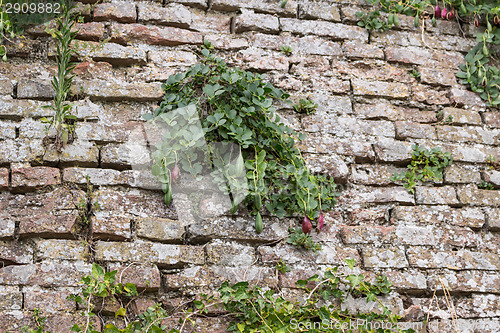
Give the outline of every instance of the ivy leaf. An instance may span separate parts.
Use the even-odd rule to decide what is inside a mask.
[[[354,268],[356,264],[356,260],[352,259],[344,259],[344,260],[347,264],[350,269],[353,269]]]

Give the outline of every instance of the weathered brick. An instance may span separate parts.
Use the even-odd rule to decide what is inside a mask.
[[[374,144],[374,149],[378,159],[385,162],[397,162],[410,161],[412,154],[412,144],[407,142],[397,141],[390,139],[382,139]]]
[[[448,152],[452,154],[453,161],[458,162],[486,163],[489,157],[492,157],[499,161],[500,157],[500,152],[495,147],[481,146],[480,145],[468,146],[464,144],[447,144],[443,143],[441,147],[444,152]]]
[[[66,288],[46,289],[35,286],[33,287],[23,287],[24,301],[24,309],[31,310],[38,309],[42,312],[48,312],[52,313],[55,311],[72,311],[76,310],[76,306],[75,302],[67,299],[67,297],[78,292],[78,289],[74,288]]]
[[[485,206],[500,206],[500,197],[497,190],[487,190],[479,189],[474,185],[467,185],[458,188],[457,191],[458,197],[461,203],[470,205]]]
[[[385,223],[388,219],[389,213],[388,209],[383,207],[375,207],[371,208],[357,208],[349,210],[347,213],[346,223],[350,225],[359,225],[360,223],[381,224]]]
[[[479,172],[476,168],[468,166],[469,165],[452,164],[445,169],[444,175],[444,179],[445,183],[452,184],[456,184],[463,183],[461,184],[474,183],[479,183],[481,180],[481,176]]]
[[[60,173],[59,169],[55,168],[45,167],[22,167],[18,168],[12,168],[12,182],[11,186],[14,188],[33,188],[48,185],[53,185],[60,184],[61,180]]]
[[[123,265],[119,263],[109,263],[108,265],[109,271],[117,270],[116,279],[116,283],[133,283],[139,290],[156,291],[160,288],[161,284],[161,279],[160,272],[157,266],[152,266],[145,264]]]
[[[443,119],[447,122],[453,125],[481,125],[482,121],[481,117],[479,113],[474,111],[456,108],[448,107],[443,108]]]
[[[500,283],[500,277],[496,272],[478,271],[439,271],[435,272],[429,273],[428,278],[429,288],[432,290],[436,289],[441,291],[442,289],[441,283],[438,281],[438,277],[442,281],[444,285],[454,292],[466,292],[468,293],[473,292],[494,293],[498,293],[498,286]]]
[[[355,40],[346,40],[342,45],[342,50],[345,56],[351,58],[367,58],[384,59],[384,54],[383,49],[375,45],[368,44]]]
[[[240,267],[229,267],[215,265],[211,266],[194,266],[186,268],[180,272],[175,274],[168,274],[166,277],[166,285],[169,290],[174,290],[197,287],[204,287],[208,286],[212,288],[219,285],[225,281],[229,281],[231,284],[243,281],[247,281],[252,285],[258,284],[272,287],[278,285],[278,279],[276,274],[274,268],[255,266],[249,266],[244,269]]]
[[[308,167],[311,172],[316,172],[329,175],[333,177],[337,183],[345,183],[349,174],[349,170],[346,164],[338,155],[334,154],[330,154],[326,155],[322,154],[304,154],[303,156],[306,162]]]
[[[8,95],[8,96],[12,95],[13,91],[13,85],[11,80],[4,78],[6,79],[0,79],[0,95]]]
[[[279,5],[275,6],[275,3],[271,0],[213,0],[211,8],[215,10],[228,11],[236,11],[242,8],[246,8],[255,10],[259,12],[274,14],[279,14],[287,16],[296,17],[297,13],[298,2],[295,0],[288,1],[284,7],[282,7]]]
[[[401,249],[396,247],[392,247],[390,248],[364,248],[362,252],[363,261],[365,267],[370,268],[403,268],[408,267],[408,262],[405,256],[405,252]]]
[[[187,28],[191,25],[192,19],[191,11],[187,7],[180,4],[172,3],[168,4],[167,7],[163,7],[159,4],[145,2],[138,4],[138,22],[146,22],[155,24],[175,26],[181,28]]]
[[[462,35],[462,28],[459,23],[454,21],[440,20],[436,20],[436,25],[432,24],[432,20],[428,19],[425,23],[425,27],[426,31],[440,35],[442,34],[455,35]],[[414,19],[412,16],[411,18],[412,24]]]
[[[376,101],[376,104],[362,104],[356,103],[354,106],[355,113],[367,119],[384,119],[394,121],[406,121],[422,123],[431,123],[437,121],[436,113],[433,111],[427,111],[410,108],[397,107],[384,100]]]
[[[394,126],[391,122],[385,121],[363,120],[359,120],[351,116],[331,117],[331,114],[324,112],[315,112],[315,114],[303,116],[302,121],[303,129],[307,132],[318,132],[335,134],[338,137],[349,137],[354,135],[354,133],[360,133],[368,135],[372,135],[390,137],[395,137]]]
[[[474,110],[481,109],[485,109],[485,103],[479,96],[479,95],[471,91],[461,88],[452,88],[450,91],[450,98],[451,102],[458,106],[465,106],[473,109]]]
[[[91,273],[91,265],[79,261],[71,263],[65,262],[61,263],[45,262],[35,264],[19,265],[13,265],[0,268],[0,283],[7,285],[36,285],[41,287],[60,286],[70,286],[79,287],[81,278]]]
[[[216,33],[231,34],[231,27],[232,17],[224,13],[217,12],[213,11],[193,10],[192,13],[192,21],[190,29],[203,33]]]
[[[437,68],[431,68],[419,66],[418,70],[420,74],[420,78],[422,83],[433,85],[452,86],[457,84],[457,80],[455,75],[456,71],[451,69]]]
[[[5,188],[9,186],[9,170],[5,168],[0,168],[0,189]]]
[[[444,205],[442,204],[451,205],[458,204],[457,194],[454,187],[450,186],[436,187],[420,186],[416,186],[416,198],[417,204]]]
[[[102,80],[92,80],[86,81],[75,82],[71,89],[72,95],[82,95],[90,97],[92,99],[98,99],[115,101],[132,100],[144,101],[153,100],[159,100],[163,97],[164,92],[161,88],[161,84],[156,82],[148,83],[128,83],[124,82],[120,83]]]
[[[488,319],[477,318],[473,319],[464,319],[459,318],[455,319],[430,320],[426,327],[428,333],[437,333],[454,330],[456,326],[461,328],[459,329],[466,332],[479,332],[492,333],[496,331],[500,325],[500,319],[496,318]],[[442,306],[446,306],[443,303]]]
[[[154,192],[134,189],[126,190],[101,189],[99,192],[98,201],[102,212],[111,213],[119,213],[120,215],[129,214],[138,217],[147,218],[145,217],[165,218],[176,219],[177,215],[173,206],[174,205],[166,206],[163,199],[163,193]]]
[[[204,259],[203,248],[195,246],[151,243],[142,242],[140,243],[108,242],[98,241],[95,245],[95,257],[97,260],[118,262],[132,262],[151,263],[175,266],[186,264],[204,264]]]
[[[136,22],[136,8],[135,3],[131,2],[127,2],[102,3],[98,4],[94,8],[94,20],[99,21],[115,21],[123,23],[131,23]]]
[[[235,242],[227,242],[219,240],[215,240],[210,243],[206,246],[207,260],[207,264],[212,264],[226,266],[250,266],[255,260],[255,251],[253,247],[239,244]]]
[[[440,35],[436,36],[422,35],[421,32],[413,32],[390,30],[383,32],[374,32],[371,37],[371,41],[374,43],[390,45],[412,46],[425,47],[427,43],[432,43],[433,48],[453,51],[466,52],[475,45],[475,41],[471,39],[463,38],[455,36]]]
[[[169,2],[179,3],[187,5],[191,7],[196,7],[204,9],[206,9],[208,5],[207,2],[207,0],[169,0]]]
[[[146,52],[142,49],[131,46],[123,46],[119,44],[107,42],[109,43],[100,44],[96,42],[81,42],[74,46],[78,52],[80,57],[91,58],[95,61],[99,62],[100,61],[109,63],[115,66],[126,66],[134,64],[146,64]]]
[[[88,255],[88,249],[84,242],[75,240],[51,239],[43,239],[35,241],[35,244],[37,259],[54,260],[85,260]]]
[[[194,239],[204,239],[221,238],[238,239],[239,241],[266,242],[278,239],[285,236],[287,234],[286,227],[278,222],[276,218],[269,218],[263,217],[264,222],[263,223],[264,227],[262,233],[259,234],[255,233],[254,226],[254,217],[237,217],[221,216],[210,219],[204,219],[189,226],[189,234]]]
[[[472,252],[468,250],[448,251],[441,251],[420,247],[408,248],[407,253],[408,259],[412,267],[425,269],[436,268],[447,268],[453,270],[477,269],[484,270],[500,270],[500,259],[497,255],[490,253]]]
[[[396,173],[400,173],[405,171],[407,169],[399,168],[394,166],[386,165],[376,165],[364,164],[360,165],[352,166],[351,170],[350,181],[357,184],[370,185],[377,185],[381,186],[394,185],[394,183],[389,179]]]
[[[22,327],[26,326],[31,327],[35,327],[36,323],[32,317],[25,316],[24,312],[20,310],[7,310],[0,312],[0,330],[3,332],[21,332]]]
[[[209,34],[204,36],[204,40],[209,41],[216,49],[231,50],[235,50],[247,48],[249,44],[246,38],[243,38],[230,35]],[[268,35],[263,35],[266,36]]]
[[[55,90],[54,89],[48,80],[39,80],[23,79],[18,82],[17,87],[17,97],[23,99],[30,99],[49,100],[53,98],[55,94]]]
[[[145,238],[157,241],[181,242],[182,241],[186,231],[185,229],[186,223],[180,220],[176,220],[161,218],[152,218],[148,217],[135,220],[136,224],[137,231],[136,232],[138,237]]]
[[[340,16],[340,12],[338,6],[331,4],[326,5],[325,3],[305,2],[307,3],[301,3],[299,9],[298,14],[298,18],[303,19],[319,19],[327,21],[339,22],[341,21]]]
[[[325,57],[315,56],[305,56],[307,57],[299,56],[291,56],[289,58],[291,63],[295,63],[291,67],[289,71],[290,74],[301,75],[316,75],[322,72],[326,72],[326,71],[330,70],[330,66],[329,61]]]
[[[299,148],[304,152],[315,153],[334,153],[347,156],[354,156],[357,162],[361,162],[374,161],[375,155],[370,142],[363,140],[357,140],[353,138],[337,138],[332,135],[319,135],[309,134],[305,140],[298,143]]]
[[[16,126],[17,124],[13,122],[1,121],[0,122],[0,139],[15,139],[16,137]]]
[[[139,24],[115,24],[111,25],[112,33],[111,41],[123,44],[129,44],[133,41],[137,41],[155,45],[162,45],[171,46],[183,44],[202,44],[202,35],[199,33],[173,27],[163,27],[147,26]]]
[[[457,69],[457,64],[464,63],[464,57],[460,52],[444,51],[442,50],[434,51],[424,48],[411,46],[407,47],[397,47],[389,46],[385,48],[386,59],[390,62],[398,62],[421,65],[428,67],[443,67]]]
[[[281,30],[286,32],[290,32],[302,35],[313,34],[313,35],[324,36],[335,39],[341,39],[339,40],[350,39],[359,40],[364,42],[368,42],[368,35],[367,31],[360,27],[322,21],[304,21],[292,18],[280,18]]]
[[[76,38],[80,40],[100,41],[104,39],[105,29],[105,24],[98,22],[89,22],[85,23],[76,23],[72,30],[72,31],[76,32]]]
[[[247,31],[257,31],[267,33],[278,33],[280,26],[279,21],[277,17],[271,15],[261,14],[257,14],[252,11],[248,10],[242,9],[242,14],[237,16],[235,19],[235,32],[239,33]]]
[[[50,150],[46,152],[43,156],[43,161],[53,162],[57,162],[77,164],[81,166],[97,166],[98,164],[99,151],[97,147],[94,143],[87,141],[77,140],[65,146],[60,154],[54,150]]]
[[[482,176],[485,182],[487,182],[493,185],[496,189],[500,188],[500,171],[494,170],[483,170],[482,172]]]
[[[157,65],[166,67],[183,65],[184,66],[189,66],[195,64],[197,60],[197,55],[191,52],[176,50],[166,50],[158,51],[150,50],[148,56],[149,62]]]
[[[41,236],[62,236],[67,237],[71,236],[75,230],[74,228],[78,221],[78,215],[76,212],[72,213],[56,215],[45,213],[39,213],[35,211],[33,215],[20,218],[19,227],[19,233],[20,237]]]
[[[33,262],[33,249],[29,244],[21,242],[13,241],[0,241],[0,261],[19,264],[25,264]]]
[[[486,213],[488,225],[488,229],[493,231],[497,231],[500,230],[500,208],[492,208],[487,210],[486,209]]]
[[[410,291],[423,290],[427,290],[427,277],[420,271],[416,270],[402,271],[398,271],[391,270],[383,273],[393,284],[393,288],[397,290]]]
[[[390,244],[397,245],[401,244],[410,245],[436,245],[438,240],[434,235],[434,228],[427,226],[425,227],[409,225],[402,225],[386,227],[382,226],[371,226],[344,226],[341,230],[341,236],[345,244]]]
[[[396,138],[403,140],[409,138],[419,138],[432,139],[436,139],[436,132],[433,126],[426,124],[419,124],[411,122],[404,121],[397,121],[395,124],[396,134]]]
[[[98,211],[94,213],[94,215],[92,218],[92,234],[94,238],[102,240],[122,240],[131,238],[131,218],[126,216],[122,216],[114,214],[109,214],[105,212]]]
[[[481,128],[473,127],[444,126],[443,126],[436,126],[437,137],[441,140],[459,142],[482,143],[492,145],[498,145],[500,142],[500,130],[485,130]]]
[[[411,87],[411,90],[413,94],[413,99],[419,102],[423,102],[428,104],[439,105],[449,105],[450,101],[448,97],[448,91],[442,90],[432,89],[428,86],[420,84],[416,84]]]
[[[4,311],[7,310],[21,310],[23,303],[23,295],[17,286],[0,286],[0,310]],[[0,318],[0,322],[2,321]]]
[[[405,189],[401,187],[386,187],[382,188],[378,187],[361,187],[354,189],[348,190],[343,192],[341,197],[349,204],[382,203],[387,203],[394,202],[408,204],[414,204],[415,200],[414,196]]]
[[[483,115],[485,124],[489,126],[490,127],[496,128],[500,128],[500,113],[496,112],[484,112]]]
[[[414,84],[415,80],[414,78],[410,76],[409,72],[401,67],[389,64],[382,65],[379,61],[368,59],[362,59],[353,61],[340,60],[332,62],[331,66],[333,74],[337,76],[339,75],[351,78],[357,78],[366,81],[388,81],[389,78],[396,83]]]
[[[355,95],[373,96],[386,97],[400,99],[409,97],[410,92],[408,87],[404,84],[397,83],[393,82],[373,81],[367,81],[355,79],[352,82],[353,90]]]
[[[269,35],[257,33],[252,37],[252,45],[256,47],[268,49],[280,50],[281,46],[290,46],[292,49],[294,54],[299,53],[323,55],[341,55],[342,51],[339,43],[320,38],[313,36],[297,37],[286,35]]]

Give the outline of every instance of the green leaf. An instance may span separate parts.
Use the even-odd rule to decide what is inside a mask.
[[[344,259],[344,260],[347,264],[350,269],[353,269],[354,268],[356,264],[356,260],[352,259]]]
[[[119,316],[124,316],[122,317],[126,316],[126,310],[125,308],[122,308],[118,309],[115,313],[115,318],[117,318]]]
[[[104,276],[104,269],[102,267],[95,263],[93,263],[92,266],[92,276],[97,279]]]

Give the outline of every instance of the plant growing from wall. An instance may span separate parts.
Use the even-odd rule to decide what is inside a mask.
[[[391,181],[399,181],[403,182],[404,186],[410,193],[414,193],[416,185],[421,181],[441,181],[443,177],[443,173],[445,168],[452,163],[452,157],[450,153],[446,152],[442,152],[440,147],[433,148],[430,150],[413,144],[412,149],[413,149],[411,162],[407,167],[408,171],[398,174],[397,173],[390,178]]]
[[[224,316],[230,318],[229,331],[249,333],[254,332],[297,332],[298,327],[307,332],[325,332],[340,331],[354,327],[367,332],[373,332],[366,328],[375,323],[391,324],[391,332],[410,333],[415,331],[411,329],[403,330],[397,326],[398,316],[393,314],[380,298],[390,293],[392,284],[385,276],[377,276],[373,283],[368,282],[362,274],[353,274],[355,260],[346,259],[349,268],[342,272],[337,267],[327,268],[323,275],[315,275],[305,280],[296,281],[296,286],[306,294],[305,299],[301,301],[286,300],[272,289],[254,286],[245,281],[231,285],[227,282],[222,283],[217,294],[209,296],[202,293],[200,299],[193,301],[188,309],[169,313],[158,303],[150,307],[143,313],[137,314],[133,312],[131,304],[138,295],[136,285],[129,283],[116,282],[117,271],[106,272],[102,267],[94,263],[92,267],[92,274],[82,278],[83,287],[81,292],[68,298],[77,302],[83,309],[81,314],[85,321],[84,325],[76,324],[71,328],[71,332],[98,333],[94,328],[92,318],[98,318],[94,312],[95,304],[103,304],[111,299],[118,302],[121,306],[115,313],[115,318],[123,319],[124,324],[121,329],[113,324],[106,324],[103,333],[181,333],[186,331],[190,322],[194,323],[193,318],[206,315],[213,308],[225,310]],[[352,313],[342,310],[340,306],[348,296],[376,303],[375,310],[367,313]],[[44,333],[44,319],[35,311],[37,330],[26,331],[32,333]],[[165,323],[164,319],[179,319],[167,321],[172,323],[178,322],[177,328],[168,327]],[[283,275],[290,270],[283,264],[279,269]]]
[[[496,107],[500,106],[500,87],[499,54],[496,45],[500,45],[500,7],[497,2],[489,0],[446,0],[442,1],[432,0],[406,0],[402,1],[388,0],[367,0],[367,2],[375,6],[374,10],[368,13],[359,11],[357,15],[360,19],[358,25],[370,30],[386,30],[398,25],[399,21],[397,14],[402,14],[414,17],[414,23],[415,27],[419,26],[426,18],[430,18],[435,26],[438,19],[455,20],[472,23],[477,27],[483,23],[486,27],[485,32],[476,32],[477,45],[472,48],[465,57],[466,64],[460,65],[460,70],[456,75],[462,83],[469,86],[471,90],[478,93],[482,99],[486,101],[489,106]],[[388,13],[385,19],[381,17],[380,11]]]
[[[47,107],[52,109],[56,113],[50,119],[43,118],[42,122],[48,123],[48,128],[55,128],[55,136],[52,140],[55,147],[59,152],[67,144],[73,134],[76,118],[71,112],[72,106],[67,100],[74,76],[73,71],[77,64],[71,61],[72,57],[77,56],[77,53],[71,44],[78,32],[72,30],[75,23],[75,16],[71,11],[74,7],[71,0],[66,0],[62,6],[62,11],[63,15],[57,19],[57,28],[53,30],[49,31],[56,42],[56,57],[57,71],[53,76],[51,83],[55,91],[54,104]]]
[[[152,171],[160,180],[165,196],[165,201],[168,205],[172,199],[171,186],[182,173],[197,175],[203,167],[202,163],[193,161],[197,159],[192,149],[187,154],[180,149],[186,147],[199,148],[195,142],[201,135],[208,143],[227,142],[234,143],[239,147],[231,159],[236,161],[235,168],[230,175],[226,175],[226,182],[222,187],[233,187],[232,179],[242,176],[246,179],[248,193],[243,201],[256,218],[256,229],[259,233],[262,229],[262,210],[264,206],[270,213],[279,217],[300,215],[315,219],[320,216],[321,211],[331,209],[336,202],[335,184],[331,177],[311,174],[295,143],[305,136],[301,134],[297,134],[289,127],[283,124],[273,105],[275,101],[288,101],[288,94],[264,81],[264,76],[228,66],[224,61],[209,52],[210,46],[207,42],[201,52],[201,61],[186,72],[170,76],[163,86],[165,93],[164,99],[154,113],[145,115],[146,120],[177,125],[176,130],[165,134],[163,140],[157,147],[157,151],[153,153],[154,163]],[[212,148],[209,152],[209,164],[217,164],[219,159],[216,151]],[[238,192],[233,194],[233,206],[230,213],[235,213],[238,207],[238,198],[242,192]],[[201,120],[202,133],[193,127],[191,121],[196,111],[196,121]],[[184,116],[174,118],[172,110],[184,109]],[[247,172],[242,171],[246,167]]]

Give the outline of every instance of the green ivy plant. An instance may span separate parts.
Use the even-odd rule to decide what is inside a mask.
[[[478,188],[488,190],[494,190],[494,185],[491,183],[487,182],[483,180],[478,184]]]
[[[413,145],[412,159],[410,163],[407,167],[408,171],[399,174],[397,173],[390,178],[391,181],[399,181],[403,182],[404,186],[410,193],[414,193],[416,185],[421,181],[442,181],[444,169],[452,163],[452,155],[447,152],[442,152],[440,147],[433,148],[429,150],[418,145]]]
[[[156,146],[157,150],[152,154],[154,161],[152,172],[161,181],[167,205],[172,199],[171,187],[181,172],[197,176],[205,166],[199,161],[200,149],[200,136],[210,143],[228,142],[237,145],[238,149],[231,152],[231,160],[236,161],[234,169],[219,176],[226,179],[221,186],[232,190],[233,203],[231,213],[235,213],[238,208],[242,193],[246,193],[243,202],[256,218],[256,229],[259,233],[262,229],[262,214],[264,206],[270,213],[279,217],[305,215],[312,219],[318,218],[320,211],[329,211],[336,202],[335,184],[333,178],[323,175],[313,175],[308,169],[304,160],[295,144],[297,140],[301,140],[306,136],[294,132],[291,128],[283,124],[274,106],[275,102],[288,101],[288,94],[265,81],[265,76],[228,66],[223,60],[210,53],[211,44],[206,43],[201,52],[201,61],[186,72],[170,76],[164,85],[165,95],[159,107],[153,113],[145,115],[145,119],[155,122],[161,122],[170,126],[176,125],[176,130],[164,134],[161,143]],[[216,165],[220,159],[227,161],[226,157],[211,148],[206,164]],[[245,192],[232,189],[238,184],[233,181],[240,176],[244,177],[248,185]],[[194,126],[194,121],[201,121],[202,131]],[[180,116],[173,110],[184,110]]]
[[[392,314],[390,310],[379,297],[387,295],[391,292],[392,283],[385,276],[377,276],[373,283],[368,282],[362,274],[354,274],[355,260],[346,258],[348,268],[341,272],[338,267],[328,267],[323,275],[314,275],[305,280],[296,281],[296,287],[305,293],[304,299],[292,301],[284,298],[274,290],[256,285],[252,286],[245,281],[231,285],[226,281],[220,287],[217,294],[209,295],[201,294],[199,300],[193,300],[187,309],[169,313],[158,303],[148,308],[145,312],[137,314],[132,311],[131,303],[138,295],[136,286],[130,283],[116,283],[116,271],[106,272],[102,267],[94,263],[92,267],[92,273],[82,279],[83,286],[81,292],[68,298],[77,302],[83,309],[81,315],[85,322],[82,326],[74,324],[70,331],[85,333],[100,333],[94,327],[92,319],[97,317],[94,311],[96,304],[104,304],[106,300],[114,299],[121,305],[115,314],[115,318],[123,319],[122,329],[113,324],[106,324],[103,333],[184,333],[190,323],[194,324],[193,318],[206,316],[212,308],[222,309],[230,320],[228,331],[248,333],[255,332],[271,333],[282,332],[297,332],[298,325],[310,332],[336,332],[353,326],[363,332],[375,332],[366,328],[375,322],[391,323],[393,328],[390,332],[408,333],[415,332],[411,329],[403,330],[397,326],[399,316]],[[378,304],[377,310],[367,313],[350,313],[339,308],[348,296]],[[44,333],[44,319],[35,311],[37,330],[31,330],[27,327],[23,328],[23,332],[36,333]],[[178,321],[169,320],[170,323],[178,323],[177,328],[166,327],[164,319],[178,319]],[[285,274],[290,270],[282,267],[281,273]],[[361,319],[364,325],[359,325]]]
[[[43,118],[41,122],[48,123],[48,128],[55,127],[55,137],[53,138],[53,144],[59,152],[65,147],[74,131],[75,122],[77,118],[71,114],[72,105],[66,101],[73,81],[73,73],[76,63],[71,62],[71,58],[78,55],[76,51],[71,44],[78,32],[72,30],[75,23],[75,16],[72,12],[74,6],[71,0],[66,0],[62,6],[63,15],[57,19],[57,29],[49,31],[56,42],[56,55],[57,71],[54,75],[51,83],[55,91],[54,104],[46,106],[55,112],[54,116],[50,118]],[[47,136],[45,142],[52,139]]]
[[[495,107],[500,106],[500,89],[499,54],[496,45],[500,45],[500,7],[498,2],[489,0],[446,0],[442,1],[432,0],[405,0],[401,1],[391,0],[367,0],[368,3],[374,6],[374,10],[368,12],[359,12],[355,14],[360,18],[358,25],[370,30],[384,31],[398,25],[399,21],[397,14],[402,14],[414,17],[415,28],[427,18],[431,18],[432,24],[436,24],[438,19],[457,19],[462,22],[468,22],[478,26],[483,23],[486,27],[485,32],[477,32],[476,39],[478,44],[469,51],[465,58],[466,63],[459,66],[460,70],[456,75],[462,83],[469,86],[471,90],[478,93],[482,99],[486,101],[488,106]],[[388,13],[385,19],[381,17],[380,11]]]

